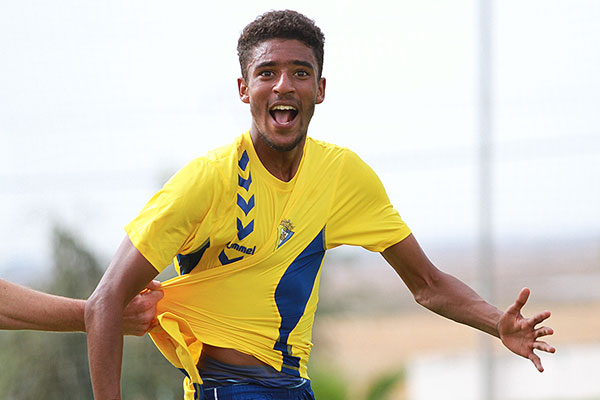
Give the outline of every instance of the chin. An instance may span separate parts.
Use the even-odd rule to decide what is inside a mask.
[[[306,134],[302,134],[294,135],[293,138],[287,137],[282,138],[285,140],[278,140],[275,138],[269,137],[261,133],[262,138],[269,147],[277,151],[283,152],[287,152],[292,150],[296,148],[301,141],[305,138]],[[276,134],[275,136],[280,136]]]

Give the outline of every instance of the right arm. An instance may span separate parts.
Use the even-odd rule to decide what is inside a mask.
[[[85,331],[84,314],[85,300],[76,299],[45,293],[0,279],[0,329],[13,330],[30,330],[64,332]],[[123,313],[123,334],[142,336],[151,326],[156,314],[156,304],[164,296],[160,289],[160,282],[152,280],[144,292],[138,295],[128,304]]]
[[[9,329],[13,330],[22,329],[56,331],[85,331],[84,316],[85,301],[57,296],[41,292],[0,279],[0,329]]]
[[[120,318],[127,303],[149,283],[159,273],[152,265],[135,247],[127,236],[121,244],[100,282],[85,306],[85,320],[88,336],[88,352],[94,395],[96,400],[111,399],[109,400],[121,399],[120,385],[123,343],[122,338],[122,319]]]

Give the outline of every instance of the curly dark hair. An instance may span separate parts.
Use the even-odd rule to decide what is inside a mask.
[[[315,25],[314,21],[308,18],[302,14],[291,10],[283,10],[279,11],[270,11],[259,16],[244,28],[238,41],[237,50],[242,74],[243,78],[247,80],[248,67],[253,49],[260,43],[266,40],[273,39],[293,39],[298,40],[304,43],[313,50],[318,66],[318,78],[320,79],[323,67],[324,49],[324,35],[319,27]]]

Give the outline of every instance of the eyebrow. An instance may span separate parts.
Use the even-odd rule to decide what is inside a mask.
[[[298,66],[302,66],[315,70],[315,68],[312,63],[306,61],[300,60],[294,60],[289,63]],[[255,68],[257,69],[276,66],[278,63],[274,61],[266,61],[261,63],[257,64]]]

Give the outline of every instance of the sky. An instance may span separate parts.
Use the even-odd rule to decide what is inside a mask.
[[[43,265],[50,256],[50,234],[55,224],[70,230],[98,254],[108,258],[125,234],[123,229],[161,184],[186,162],[228,142],[249,128],[250,114],[238,97],[236,80],[240,73],[235,48],[241,29],[263,11],[292,7],[315,20],[326,35],[324,75],[327,79],[326,101],[317,107],[308,135],[351,148],[373,167],[385,185],[392,202],[420,240],[434,244],[473,242],[479,233],[478,139],[479,35],[477,1],[328,1],[277,1],[166,2],[154,1],[46,1],[0,2],[0,277],[10,269]],[[495,238],[534,240],[587,237],[600,241],[600,154],[600,3],[593,0],[492,1],[492,174],[492,224]]]

